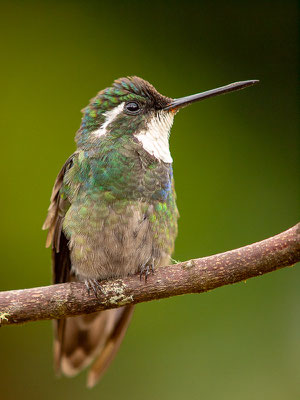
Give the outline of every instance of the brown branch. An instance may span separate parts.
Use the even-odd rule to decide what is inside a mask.
[[[102,282],[103,293],[97,300],[94,295],[88,293],[84,283],[78,282],[61,284],[29,289],[0,292],[0,322],[4,325],[14,324],[47,319],[57,319],[121,306],[190,293],[201,293],[222,286],[235,283],[285,267],[293,265],[300,260],[300,223],[288,230],[266,240],[234,250],[204,258],[196,259],[157,269],[154,275],[150,275],[146,283],[137,276]]]

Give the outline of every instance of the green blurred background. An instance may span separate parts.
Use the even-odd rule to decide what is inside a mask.
[[[80,123],[80,110],[99,91],[121,76],[136,74],[150,81],[165,95],[179,97],[239,80],[261,79],[257,86],[191,106],[177,116],[172,132],[171,143],[180,215],[179,231],[174,258],[180,260],[209,255],[258,241],[288,228],[297,222],[299,215],[299,128],[297,88],[298,46],[297,38],[298,12],[296,1],[146,1],[127,1],[19,1],[1,2],[0,30],[1,40],[1,106],[2,234],[1,290],[47,285],[50,281],[50,252],[44,248],[45,234],[41,230],[55,176],[66,159],[74,150],[73,136]],[[192,295],[139,305],[118,356],[100,383],[92,390],[85,389],[85,373],[75,379],[55,378],[52,368],[52,332],[50,321],[14,327],[5,327],[0,330],[0,400],[29,399],[156,399],[300,399],[300,295],[299,290],[300,268],[287,268],[275,273],[201,295]]]

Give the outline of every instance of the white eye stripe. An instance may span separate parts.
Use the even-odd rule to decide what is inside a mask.
[[[112,109],[113,110],[108,111],[104,114],[106,118],[104,123],[96,130],[90,133],[94,136],[99,137],[100,137],[106,134],[107,132],[106,127],[123,111],[125,102],[122,102],[122,103]]]
[[[152,118],[147,125],[146,129],[135,135],[142,145],[145,150],[150,154],[154,156],[158,159],[167,163],[172,163],[172,159],[169,148],[169,140],[170,130],[173,123],[174,113],[162,111],[152,117]]]

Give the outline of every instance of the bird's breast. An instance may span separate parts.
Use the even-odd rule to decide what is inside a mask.
[[[101,193],[96,196],[85,196],[81,201],[77,200],[70,207],[64,219],[63,228],[66,235],[70,241],[71,259],[73,271],[82,279],[92,278],[101,279],[124,276],[137,273],[140,268],[149,261],[157,266],[167,263],[172,252],[177,231],[177,211],[175,202],[139,201],[117,200],[108,193]]]

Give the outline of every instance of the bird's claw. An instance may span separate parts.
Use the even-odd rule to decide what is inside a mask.
[[[97,299],[99,299],[99,293],[102,294],[104,294],[104,292],[98,280],[94,279],[86,279],[84,282],[89,294],[92,292],[90,291],[92,291]]]
[[[144,274],[145,284],[147,281],[147,279],[151,272],[153,275],[155,270],[154,266],[154,262],[153,260],[150,264],[149,262],[145,264],[140,267],[139,276],[140,274],[140,279],[141,281]]]

